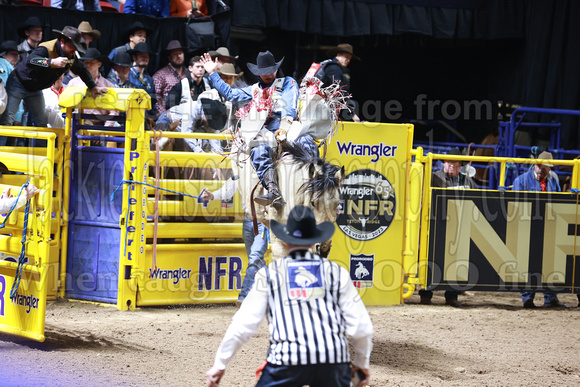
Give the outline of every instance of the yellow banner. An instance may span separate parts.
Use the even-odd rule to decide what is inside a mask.
[[[328,145],[327,161],[345,166],[346,177],[341,188],[341,196],[330,258],[340,263],[349,270],[354,284],[359,290],[366,305],[390,305],[402,303],[403,268],[402,264],[404,244],[404,215],[406,188],[406,171],[413,131],[412,125],[399,124],[345,123]]]

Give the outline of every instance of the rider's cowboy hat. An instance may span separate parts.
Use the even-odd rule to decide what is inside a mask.
[[[317,243],[326,241],[332,237],[335,228],[332,222],[323,222],[317,225],[315,217],[311,208],[303,206],[296,206],[291,211],[288,217],[287,224],[285,225],[273,220],[270,221],[271,230],[278,238],[287,243],[294,245],[308,246]]]
[[[47,27],[42,23],[41,23],[39,18],[35,16],[29,16],[24,22],[24,23],[19,26],[17,30],[17,34],[22,37],[26,38],[25,32],[28,28],[37,26],[40,27]]]
[[[84,55],[79,59],[83,61],[90,60],[95,60],[99,61],[104,64],[108,64],[109,62],[109,58],[101,54],[99,50],[95,48],[88,48]]]
[[[65,26],[62,31],[57,30],[53,28],[53,31],[73,45],[79,52],[84,53],[86,50],[86,46],[82,37],[81,32],[77,28],[70,26]]]
[[[217,70],[218,74],[222,75],[231,76],[237,78],[243,75],[243,72],[237,73],[236,72],[234,67],[233,64],[229,63],[225,63]]]
[[[284,60],[284,56],[280,61],[276,62],[272,53],[268,51],[264,52],[260,52],[257,57],[256,64],[248,63],[247,65],[249,69],[254,75],[259,76],[271,74],[276,72]]]
[[[221,101],[211,99],[207,98],[199,98],[205,117],[208,122],[209,127],[215,130],[219,130],[223,129],[226,123],[227,117],[227,112],[225,107]]]
[[[337,46],[330,49],[327,53],[329,57],[334,57],[339,53],[344,53],[349,54],[353,57],[351,59],[360,60],[360,58],[354,55],[352,45],[346,43],[342,43]]]

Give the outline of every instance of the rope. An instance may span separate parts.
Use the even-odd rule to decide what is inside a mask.
[[[25,257],[26,243],[27,231],[28,217],[30,208],[30,204],[31,200],[29,199],[26,203],[25,208],[24,223],[21,243],[22,245],[15,277],[10,294],[10,298],[14,298],[16,296],[19,285],[21,280]],[[29,182],[27,181],[22,187],[17,198],[16,202],[11,209],[1,227],[3,227],[10,214],[13,210],[24,188],[28,186]]]
[[[29,184],[28,180],[21,188],[15,201],[11,208],[6,215],[4,220],[0,225],[0,229],[5,228],[5,225],[8,219],[14,210],[18,202],[23,190],[29,185]]]
[[[161,190],[172,193],[193,198],[197,199],[198,196],[186,194],[171,190],[162,188],[155,185],[150,184],[142,182],[131,180],[127,180],[123,179],[118,185],[111,195],[111,201],[113,201],[116,193],[123,184],[139,184],[155,188],[157,190]],[[124,256],[126,256],[127,243],[128,233],[129,235],[128,228],[129,211],[130,205],[129,207],[130,194],[127,197],[127,211],[125,219],[126,228],[124,246]],[[128,188],[131,189],[131,187]]]

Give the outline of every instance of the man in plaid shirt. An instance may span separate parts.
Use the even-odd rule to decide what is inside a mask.
[[[157,96],[157,113],[160,114],[166,111],[165,106],[165,99],[172,87],[182,79],[186,77],[187,71],[184,65],[185,57],[185,49],[178,40],[171,40],[164,52],[168,58],[169,64],[156,72],[153,76],[153,79]]]

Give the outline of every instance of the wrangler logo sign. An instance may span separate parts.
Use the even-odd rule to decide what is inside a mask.
[[[465,191],[433,189],[430,231],[429,268],[428,283],[432,288],[445,289],[457,284],[476,289],[501,290],[543,289],[560,290],[569,289],[574,286],[574,278],[579,278],[580,262],[575,265],[575,252],[580,250],[580,239],[578,235],[576,195],[569,194],[514,192]]]

